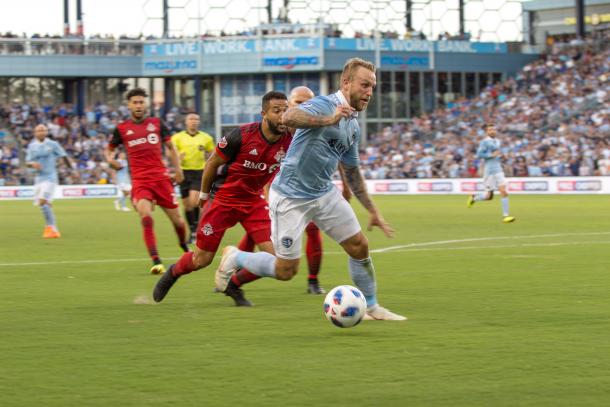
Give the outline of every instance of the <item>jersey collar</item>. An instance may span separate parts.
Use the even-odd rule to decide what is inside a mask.
[[[346,99],[341,91],[339,90],[334,94],[339,100],[341,104],[349,105],[348,101]],[[358,117],[358,112],[356,111],[354,111],[351,116],[350,118],[354,118]]]

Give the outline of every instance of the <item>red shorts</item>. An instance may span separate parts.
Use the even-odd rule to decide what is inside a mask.
[[[217,203],[213,200],[208,202],[204,209],[198,225],[196,240],[196,246],[202,250],[212,252],[216,252],[224,235],[225,231],[240,222],[246,232],[252,239],[257,244],[271,240],[271,220],[270,222],[268,203],[263,199],[261,199],[246,207],[233,207]]]
[[[178,203],[173,185],[169,178],[156,181],[133,181],[132,190],[132,201],[135,206],[139,200],[144,199],[148,200],[164,208],[173,209],[178,207]]]

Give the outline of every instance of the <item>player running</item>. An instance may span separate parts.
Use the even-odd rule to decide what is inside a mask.
[[[320,286],[318,277],[321,266],[323,252],[321,230],[311,221],[304,230],[307,236],[305,248],[308,267],[308,280],[307,293],[317,295],[327,292]],[[314,97],[313,91],[305,86],[299,86],[292,89],[289,96],[288,101],[289,108],[297,106]],[[261,278],[251,273],[245,269],[241,269],[233,274],[228,284],[231,285],[230,291],[239,288],[242,284]],[[254,252],[254,241],[246,234],[239,243],[238,248],[240,251]],[[343,170],[339,166],[339,171],[342,179],[343,187],[342,192],[345,199],[349,201],[351,197],[351,192],[346,182]],[[215,287],[219,291],[224,291],[227,286]],[[289,129],[293,135],[297,129]],[[216,281],[223,281],[222,279],[216,278]]]
[[[129,168],[125,153],[121,151],[118,155],[117,163],[121,166],[119,170],[115,170],[114,178],[114,182],[119,191],[120,197],[114,201],[115,209],[119,211],[129,212],[130,210],[127,205],[127,201],[130,196],[132,187],[131,182],[131,178],[129,172]]]
[[[52,208],[52,204],[55,188],[58,183],[57,164],[57,159],[62,158],[67,166],[72,170],[72,165],[64,149],[56,141],[48,139],[48,128],[42,124],[38,124],[34,130],[34,135],[35,139],[28,145],[26,156],[26,165],[36,171],[35,181],[34,198],[35,204],[39,206],[43,214],[45,221],[45,228],[43,232],[43,238],[59,238],[61,235],[57,227],[54,213]]]
[[[121,164],[115,160],[115,149],[122,144],[126,150],[133,183],[132,192],[132,202],[141,219],[144,240],[153,263],[151,274],[165,273],[165,269],[157,250],[152,214],[155,204],[160,206],[171,221],[178,237],[180,247],[186,252],[188,248],[186,244],[185,224],[180,214],[172,183],[170,179],[168,170],[163,162],[163,145],[167,148],[169,158],[175,170],[175,179],[179,184],[184,179],[179,163],[179,157],[170,138],[169,131],[159,118],[146,117],[147,102],[146,104],[147,92],[140,88],[135,88],[126,93],[127,105],[131,115],[130,119],[118,124],[105,151],[105,158],[114,169],[121,169]]]
[[[185,119],[185,125],[186,129],[172,136],[172,140],[180,156],[181,167],[184,175],[184,179],[180,186],[181,195],[183,202],[185,218],[189,225],[190,231],[190,240],[193,241],[196,237],[196,230],[199,219],[199,195],[203,170],[206,160],[206,152],[211,153],[214,149],[214,139],[208,134],[199,130],[200,118],[198,114],[192,113],[188,113]]]
[[[230,277],[234,270],[242,267],[259,276],[285,280],[291,280],[298,271],[303,231],[309,222],[314,221],[324,232],[341,245],[349,256],[349,269],[353,282],[365,295],[367,302],[367,312],[365,318],[383,320],[406,320],[404,316],[396,315],[377,303],[375,272],[369,252],[367,239],[362,232],[354,211],[331,181],[340,161],[344,168],[348,184],[354,195],[368,211],[370,216],[369,227],[378,226],[389,237],[393,236],[393,230],[385,221],[367,193],[366,185],[360,172],[358,147],[360,138],[360,129],[357,120],[357,112],[366,109],[376,84],[375,66],[371,63],[355,57],[346,62],[341,77],[341,90],[329,96],[320,96],[287,111],[283,117],[283,124],[298,129],[279,173],[271,187],[269,204],[272,227],[272,240],[276,256],[265,252],[247,253],[230,246],[223,251],[220,268],[226,280]]]
[[[267,203],[262,195],[263,188],[276,174],[289,146],[292,136],[281,122],[282,116],[288,108],[287,97],[282,93],[273,91],[266,93],[262,99],[262,121],[243,125],[220,139],[214,152],[204,167],[200,198],[205,204],[198,227],[194,252],[185,253],[158,281],[153,292],[153,297],[156,302],[162,301],[172,286],[181,276],[205,267],[211,263],[226,230],[240,223],[262,252],[273,253],[273,246],[270,240],[271,227]],[[240,288],[233,291],[225,291],[226,295],[230,296],[238,306],[248,306],[252,304],[244,298]]]
[[[486,124],[484,127],[487,136],[480,143],[476,153],[477,158],[484,159],[484,178],[483,182],[486,190],[484,193],[474,194],[468,197],[467,207],[472,207],[476,201],[480,201],[493,200],[494,190],[499,190],[501,197],[503,216],[502,222],[507,223],[515,222],[516,218],[509,215],[509,200],[506,188],[506,179],[502,168],[501,161],[502,154],[500,150],[500,142],[497,138],[497,132],[494,124]]]

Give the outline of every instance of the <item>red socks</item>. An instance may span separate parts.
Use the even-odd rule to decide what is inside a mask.
[[[186,226],[184,222],[185,221],[181,221],[180,225],[176,226],[177,225],[174,226],[176,234],[178,238],[180,246],[186,243]]]
[[[193,258],[193,252],[188,252],[183,254],[180,258],[175,264],[172,269],[172,274],[174,277],[178,277],[196,270],[194,266],[192,258]]]
[[[154,262],[160,261],[156,245],[156,240],[153,228],[154,224],[153,218],[150,216],[146,216],[141,219],[141,223],[143,228],[143,233],[144,241],[150,256]]]
[[[322,257],[322,240],[319,228],[312,222],[306,228],[307,237],[306,248],[306,253],[309,271],[308,279],[312,280],[316,280],[320,269]]]
[[[255,247],[255,243],[248,234],[246,234],[239,243],[238,248],[240,251],[249,252],[253,252]]]
[[[261,277],[252,273],[247,270],[242,268],[231,276],[231,281],[238,287],[239,287],[244,284],[254,281],[261,278]]]

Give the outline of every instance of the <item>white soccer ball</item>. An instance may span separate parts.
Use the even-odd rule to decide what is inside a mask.
[[[359,289],[348,285],[344,285],[333,288],[326,296],[323,305],[325,314],[328,320],[338,327],[345,328],[352,327],[360,323],[365,314],[367,306],[365,297]]]

